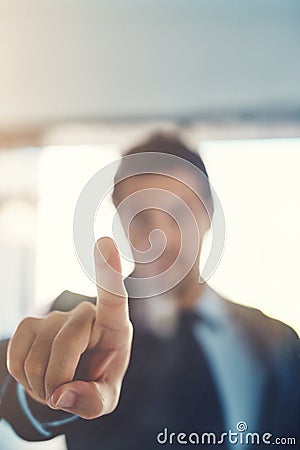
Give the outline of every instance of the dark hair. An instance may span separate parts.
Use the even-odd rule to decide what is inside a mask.
[[[179,157],[195,166],[198,169],[205,175],[199,182],[200,189],[210,213],[211,215],[213,211],[213,201],[207,172],[203,161],[198,152],[191,150],[176,134],[156,133],[151,135],[148,139],[140,144],[128,149],[122,156],[126,156],[144,153],[162,153]],[[117,196],[117,187],[126,169],[122,159],[114,179],[114,188],[112,196],[115,207],[118,203]],[[167,169],[180,169],[180,159],[174,158],[170,161],[173,166]]]

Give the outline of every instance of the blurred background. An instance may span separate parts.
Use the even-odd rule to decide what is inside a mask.
[[[239,302],[257,307],[273,317],[283,320],[300,332],[299,280],[300,228],[299,196],[300,188],[300,4],[298,0],[164,0],[102,0],[44,1],[0,0],[0,333],[1,337],[9,336],[24,315],[45,309],[47,304],[64,289],[95,295],[95,287],[80,268],[73,247],[72,224],[75,204],[81,190],[90,177],[102,167],[119,156],[123,149],[154,130],[176,130],[203,155],[212,183],[224,206],[227,228],[227,239],[224,257],[209,283],[221,293]],[[21,442],[3,421],[0,425],[1,449],[64,449],[64,437],[38,444]],[[110,203],[99,229],[100,234],[109,233],[113,209]]]

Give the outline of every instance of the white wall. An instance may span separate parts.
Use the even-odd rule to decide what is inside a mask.
[[[189,0],[142,0],[57,0],[41,2],[37,0],[0,0],[0,126],[41,122],[48,120],[137,115],[177,115],[228,110],[252,110],[267,108],[272,112],[298,107],[300,103],[300,25],[300,5],[298,0]]]

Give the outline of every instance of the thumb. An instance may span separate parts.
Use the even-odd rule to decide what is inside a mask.
[[[95,381],[85,382],[87,381],[76,380],[62,385],[54,391],[51,397],[51,407],[55,409],[60,409],[70,413],[81,417],[85,419],[93,419],[110,412],[116,407],[116,399],[109,390],[108,386]]]

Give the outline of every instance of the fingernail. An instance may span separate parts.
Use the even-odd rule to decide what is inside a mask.
[[[59,408],[65,409],[69,409],[73,407],[75,405],[76,399],[76,395],[74,392],[67,390],[60,396],[55,405]]]
[[[97,241],[97,246],[99,254],[98,255],[100,258],[100,263],[104,263],[107,262],[111,254],[111,248],[112,250],[110,239],[108,238],[101,238],[101,239]]]

